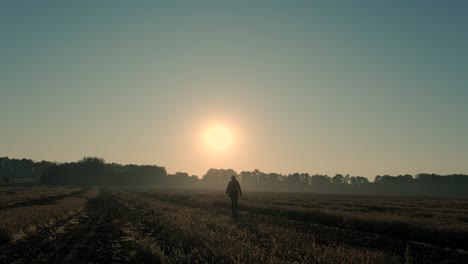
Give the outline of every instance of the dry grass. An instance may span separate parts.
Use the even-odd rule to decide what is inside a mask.
[[[191,263],[398,263],[397,258],[377,250],[350,247],[336,244],[321,245],[315,242],[314,238],[306,234],[296,231],[257,221],[253,219],[234,220],[227,216],[221,215],[199,208],[192,208],[184,206],[179,206],[159,200],[149,199],[128,193],[124,195],[120,194],[119,197],[132,206],[147,212],[153,212],[148,217],[153,229],[159,230],[157,237],[153,238],[157,247],[168,256],[168,261],[178,263],[184,262]]]
[[[278,194],[272,195],[260,193],[250,194],[247,199],[241,199],[239,208],[248,212],[270,216],[281,217],[293,220],[315,223],[335,227],[343,227],[368,232],[389,235],[400,238],[414,240],[433,244],[468,249],[468,220],[468,199],[459,198],[399,196],[369,196],[347,195],[328,195]],[[201,193],[182,194],[177,192],[148,192],[141,194],[146,197],[151,197],[173,203],[189,205],[197,207],[208,208],[214,205],[220,208],[229,208],[231,203],[222,195],[213,193],[209,194]]]
[[[21,188],[0,188],[0,208],[9,205],[13,203],[17,203],[39,199],[47,198],[51,198],[64,195],[71,194],[77,192],[81,190],[81,188],[52,187],[48,187],[42,186],[43,187]]]
[[[444,253],[459,251],[453,248],[468,248],[466,238],[468,234],[467,207],[468,201],[462,198],[338,195],[323,195],[280,193],[247,193],[240,199],[241,218],[230,218],[229,199],[219,192],[193,191],[114,190],[110,192],[109,205],[118,211],[119,223],[123,223],[121,229],[136,247],[129,249],[131,260],[136,263],[397,263],[406,262],[430,263],[434,258],[443,259],[449,256]],[[32,234],[41,228],[47,233],[53,224],[68,217],[84,210],[89,199],[97,195],[96,190],[54,200],[53,203],[5,209],[0,211],[0,243],[19,239]],[[433,249],[438,250],[436,254],[428,256],[427,262],[424,256]],[[67,189],[54,189],[50,192],[62,192]],[[425,242],[433,245],[423,245],[412,240]],[[46,188],[37,192],[47,193]],[[440,245],[452,247],[443,249]],[[127,223],[121,219],[130,219]],[[457,254],[452,259],[459,259]]]
[[[7,242],[19,239],[34,232],[37,228],[42,227],[49,226],[59,220],[83,210],[89,198],[96,195],[96,191],[90,191],[85,194],[61,199],[52,204],[31,206],[22,207],[4,210],[0,211],[0,242]]]

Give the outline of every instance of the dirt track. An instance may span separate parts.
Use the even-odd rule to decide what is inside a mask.
[[[48,228],[41,229],[34,235],[22,240],[6,245],[0,246],[0,263],[103,263],[127,263],[129,260],[129,254],[135,247],[131,242],[126,239],[125,235],[121,230],[124,219],[121,218],[122,215],[118,206],[111,206],[114,202],[111,197],[107,192],[101,192],[98,197],[90,200],[85,211],[79,215],[73,216],[59,222]]]

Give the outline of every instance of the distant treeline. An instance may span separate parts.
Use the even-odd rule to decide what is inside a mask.
[[[96,185],[129,186],[164,187],[183,187],[216,189],[225,188],[232,175],[236,175],[243,188],[247,190],[321,192],[374,193],[390,193],[436,195],[468,195],[468,175],[457,174],[441,176],[443,175],[422,173],[414,176],[408,174],[395,176],[385,175],[377,175],[372,183],[365,177],[336,174],[335,176],[301,173],[295,173],[287,175],[275,173],[265,173],[258,170],[252,171],[244,171],[238,174],[233,169],[210,169],[202,178],[182,172],[178,172],[172,175],[167,173],[164,167],[153,165],[123,165],[115,163],[106,163],[103,159],[94,157],[86,157],[79,161],[67,163],[55,163],[46,161],[36,162],[26,159],[10,159],[6,157],[0,159],[0,180],[6,183],[19,179],[27,179],[40,180],[42,184],[59,185]]]
[[[441,176],[443,175],[423,173],[413,176],[408,174],[395,176],[385,175],[383,176],[377,175],[372,183],[365,177],[336,174],[335,176],[321,175],[317,174],[313,175],[306,173],[296,173],[285,175],[274,173],[265,173],[258,170],[252,171],[244,171],[239,174],[232,170],[224,170],[210,169],[204,176],[201,182],[201,186],[208,188],[222,188],[233,174],[237,175],[242,187],[246,189],[280,191],[322,192],[323,193],[337,192],[350,193],[367,193],[410,194],[433,195],[468,195],[468,175],[457,174]]]
[[[7,157],[0,157],[0,182],[12,182],[16,180],[39,180],[43,172],[48,168],[55,164],[47,161],[36,162],[29,159],[10,159]]]

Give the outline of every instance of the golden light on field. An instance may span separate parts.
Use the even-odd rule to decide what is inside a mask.
[[[227,128],[225,126],[219,125],[215,125],[210,127],[206,130],[206,131],[204,135],[204,141],[207,147],[215,151],[220,151],[228,149],[231,146],[233,138],[232,132]]]

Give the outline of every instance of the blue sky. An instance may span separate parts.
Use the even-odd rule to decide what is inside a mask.
[[[444,173],[468,173],[468,73],[468,4],[463,1],[115,1],[1,1],[0,6],[0,120],[1,124],[0,155],[59,161],[77,160],[86,155],[98,155],[111,162],[165,165],[169,172],[182,171],[200,175],[210,168],[232,168],[238,171],[257,169],[269,172],[346,173],[371,177],[376,175],[427,172]],[[222,153],[212,153],[199,141],[205,128],[219,122],[230,128],[235,138],[233,146]]]

